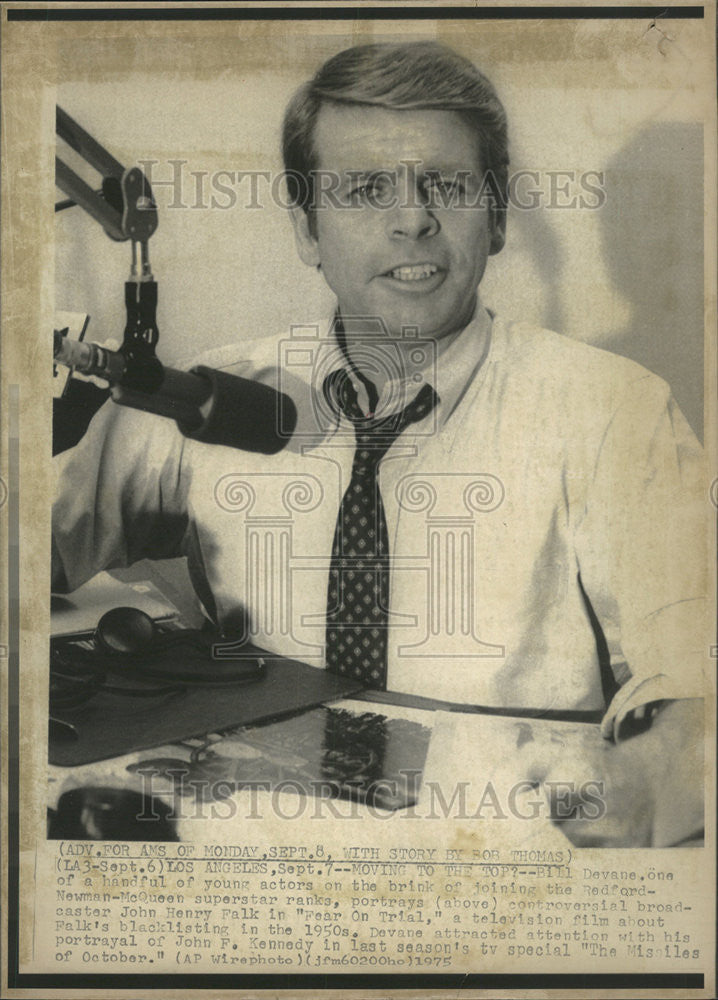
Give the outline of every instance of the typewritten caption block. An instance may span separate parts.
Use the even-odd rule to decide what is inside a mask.
[[[388,838],[368,847],[365,835],[357,846],[289,843],[161,844],[60,841],[38,850],[38,884],[44,887],[44,903],[36,922],[34,966],[69,971],[158,972],[341,971],[346,969],[401,972],[522,968],[577,971],[590,965],[598,970],[702,971],[712,948],[701,928],[700,902],[689,874],[688,851],[672,852],[649,865],[626,855],[625,867],[601,861],[601,852],[477,847],[402,846]]]

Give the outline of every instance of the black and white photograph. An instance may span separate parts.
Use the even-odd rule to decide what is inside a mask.
[[[535,994],[711,996],[715,986],[715,397],[715,6],[552,7],[332,5],[88,6],[3,4],[3,526],[7,589],[8,870],[6,995],[109,988],[129,997],[146,988],[239,996],[311,989]]]

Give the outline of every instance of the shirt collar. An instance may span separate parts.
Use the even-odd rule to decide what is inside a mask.
[[[417,347],[428,347],[424,359],[417,362],[413,371],[388,380],[376,405],[376,417],[386,416],[401,409],[414,398],[425,384],[430,384],[440,399],[428,418],[434,421],[434,431],[445,430],[442,439],[443,446],[451,451],[455,435],[460,432],[460,422],[451,419],[486,360],[491,344],[493,317],[478,300],[476,309],[469,324],[452,337],[427,343],[417,336]],[[342,367],[351,377],[351,365],[336,338],[336,313],[317,329],[318,336],[307,353],[312,355],[311,372],[296,373],[290,386],[278,386],[291,394],[298,408],[298,431],[287,444],[288,451],[308,452],[329,442],[338,433],[347,435],[354,442],[354,427],[325,393],[326,379]],[[361,380],[354,375],[354,385],[365,412],[369,412],[369,395]],[[367,368],[371,367],[373,351],[369,350]],[[378,335],[377,345],[383,341]]]
[[[485,361],[490,348],[493,322],[491,315],[478,300],[475,312],[469,325],[447,340],[439,342],[434,386],[439,397],[438,416],[439,426],[444,426],[455,412]]]
[[[377,363],[378,351],[372,358],[372,351],[367,351],[367,367],[362,373],[353,368],[343,349],[341,320],[335,315],[329,325],[329,337],[338,347],[336,354],[345,362],[343,366],[350,378],[362,409],[369,415],[373,406],[378,419],[398,411],[414,399],[424,384],[430,384],[439,397],[436,415],[438,426],[443,426],[456,410],[487,356],[491,340],[492,316],[477,299],[477,305],[471,321],[466,327],[449,337],[439,341],[416,338],[416,351],[404,352],[404,362],[395,365],[391,377],[387,379],[377,400],[371,398],[364,382],[372,377],[372,365]],[[391,371],[392,355],[390,351],[385,354],[385,369]]]

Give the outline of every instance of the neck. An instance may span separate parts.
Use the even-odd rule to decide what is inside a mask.
[[[412,357],[419,343],[433,340],[436,349],[428,355],[427,364],[433,356],[438,360],[463,332],[464,326],[438,338],[407,337],[387,335],[377,322],[358,317],[344,317],[338,310],[335,329],[337,341],[351,369],[373,382],[380,396],[386,382],[392,379],[400,379],[415,370],[417,366]],[[382,346],[384,350],[376,350]]]

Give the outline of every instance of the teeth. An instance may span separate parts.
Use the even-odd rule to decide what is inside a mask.
[[[405,266],[397,268],[389,272],[391,277],[403,281],[415,281],[425,279],[433,275],[438,271],[438,267],[429,263],[412,266]]]

